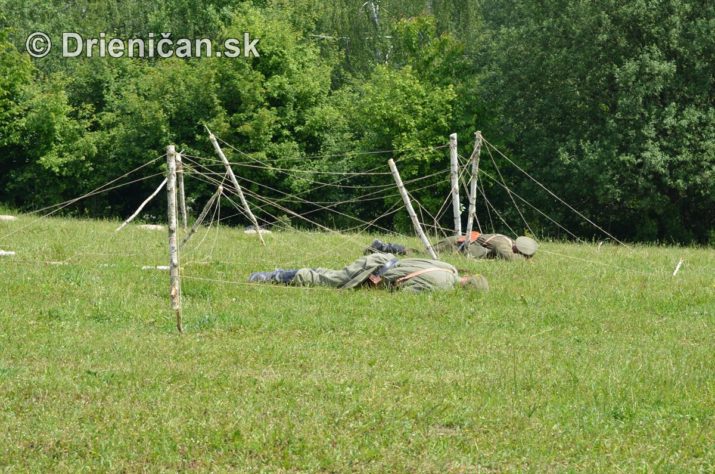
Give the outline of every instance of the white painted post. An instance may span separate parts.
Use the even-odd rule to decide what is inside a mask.
[[[238,195],[244,209],[255,228],[257,234],[262,245],[266,245],[262,235],[260,227],[254,215],[251,210],[242,190],[242,189],[235,176],[229,162],[219,145],[214,135],[209,130],[209,138],[216,152],[224,163],[228,174]]]
[[[182,241],[180,245],[180,249],[184,247],[184,246],[194,234],[202,223],[206,217],[211,208],[215,202],[221,195],[223,191],[223,186],[219,186],[217,190],[211,197],[207,202],[204,208],[192,227]]]
[[[422,241],[427,251],[433,259],[438,260],[438,256],[429,241],[420,225],[409,197],[394,161],[391,158],[388,162],[389,166],[405,205],[414,227],[417,234]]]
[[[177,201],[176,178],[176,153],[174,144],[167,147],[167,155],[168,173],[167,180],[168,216],[169,251],[170,283],[170,293],[172,310],[174,310],[176,315],[176,325],[179,332],[183,333],[181,310],[181,302],[179,254],[177,243]]]
[[[178,189],[178,200],[179,210],[181,217],[184,230],[185,232],[187,228],[187,214],[185,194],[184,181],[184,170],[181,153],[176,154],[177,169]]]
[[[475,147],[471,157],[471,161],[472,165],[471,170],[472,174],[470,184],[469,206],[466,233],[466,237],[464,247],[465,252],[468,251],[470,243],[473,226],[474,218],[476,214],[476,205],[477,183],[479,168],[479,164],[482,141],[482,136],[480,131],[475,132]]]
[[[462,232],[461,223],[461,209],[459,191],[459,174],[458,151],[457,144],[458,146],[457,134],[455,133],[450,135],[450,166],[451,188],[454,222],[455,236],[461,236]]]
[[[143,209],[161,190],[167,183],[167,177],[162,182],[150,196],[140,205],[136,211],[115,230],[116,233],[120,231],[136,218]]]

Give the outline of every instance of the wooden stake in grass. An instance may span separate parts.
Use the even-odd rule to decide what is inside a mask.
[[[459,191],[459,170],[457,140],[457,134],[455,133],[450,135],[450,167],[451,189],[453,209],[455,236],[461,236],[462,231],[461,224],[461,209]]]
[[[464,251],[468,252],[472,233],[474,218],[476,215],[476,205],[477,183],[479,168],[479,164],[482,141],[482,136],[480,131],[475,132],[475,147],[471,157],[471,176],[468,215],[466,233],[467,237],[464,244]]]
[[[120,231],[136,218],[143,209],[161,190],[167,183],[166,177],[162,182],[152,194],[140,205],[136,211],[115,230],[116,233]]]
[[[262,235],[260,227],[254,215],[251,210],[242,190],[242,189],[235,176],[228,160],[219,145],[214,135],[209,130],[209,138],[216,152],[224,163],[228,174],[243,206],[244,210],[254,226],[258,236],[262,245],[266,245]]]
[[[393,159],[389,159],[388,163],[396,183],[416,232],[422,241],[427,251],[433,259],[438,260],[438,256],[429,241],[420,225],[406,189],[402,181],[398,170]]]
[[[203,222],[216,201],[221,195],[223,191],[223,186],[219,186],[217,190],[211,197],[207,202],[204,208],[192,227],[182,241],[180,245],[180,249],[184,247],[184,246],[195,233]]]
[[[677,275],[681,268],[684,262],[684,261],[681,257],[678,262],[672,275],[674,277]]]
[[[168,169],[167,184],[168,210],[168,225],[169,243],[170,291],[172,310],[174,310],[176,315],[176,325],[179,332],[183,332],[182,322],[181,305],[179,254],[177,243],[177,202],[176,179],[176,153],[174,144],[167,147],[167,159]]]
[[[176,154],[177,169],[178,191],[178,200],[179,210],[181,217],[184,230],[185,232],[187,228],[187,214],[185,194],[184,181],[184,169],[182,160],[181,153]]]

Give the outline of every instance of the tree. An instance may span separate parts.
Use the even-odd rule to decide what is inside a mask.
[[[490,69],[482,91],[492,107],[493,133],[500,135],[529,171],[618,234],[640,240],[671,239],[680,241],[705,240],[715,215],[715,108],[715,77],[712,59],[715,46],[715,5],[683,0],[616,2],[571,2],[559,0],[516,3],[491,0],[485,2],[485,18],[493,34],[485,50]]]

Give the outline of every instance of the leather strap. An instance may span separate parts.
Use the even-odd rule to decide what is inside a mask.
[[[434,267],[431,267],[423,269],[411,273],[403,277],[399,278],[396,282],[397,285],[401,284],[404,282],[423,274],[429,273],[437,271],[443,271],[453,273],[450,269]]]

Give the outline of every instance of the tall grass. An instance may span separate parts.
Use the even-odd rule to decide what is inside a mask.
[[[169,305],[168,273],[141,269],[168,262],[167,236],[130,227],[115,235],[116,222],[48,219],[8,236],[34,218],[24,215],[16,222],[0,224],[0,249],[17,251],[17,256],[0,259],[0,467],[12,471],[145,470],[391,472],[591,471],[711,471],[715,469],[715,252],[706,249],[639,246],[634,248],[546,243],[531,262],[472,261],[445,256],[464,271],[483,273],[493,287],[486,295],[459,291],[415,295],[369,290],[345,291],[245,284],[249,271],[281,268],[342,266],[357,257],[374,236],[291,232],[269,234],[265,249],[238,229],[202,230],[182,253],[185,336],[176,334]],[[686,263],[676,278],[670,274],[681,256]]]

